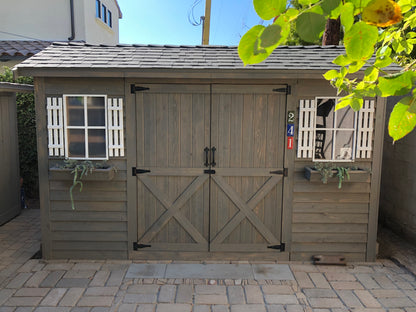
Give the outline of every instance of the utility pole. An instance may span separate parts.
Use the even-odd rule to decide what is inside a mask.
[[[206,0],[205,11],[205,15],[203,21],[203,28],[202,45],[209,45],[209,38],[210,28],[211,8],[211,0]]]

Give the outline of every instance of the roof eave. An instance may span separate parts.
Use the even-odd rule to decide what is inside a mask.
[[[16,66],[14,70],[17,76],[52,77],[75,77],[104,78],[166,78],[201,79],[274,79],[278,78],[297,79],[323,79],[323,75],[328,69],[305,70],[297,69],[256,69],[252,68],[232,69],[196,69],[136,68],[69,68],[55,67],[51,68],[45,67],[32,67]],[[362,76],[358,72],[356,76]]]

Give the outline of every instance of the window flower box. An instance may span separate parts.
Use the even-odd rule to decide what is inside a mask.
[[[115,167],[109,166],[108,168],[98,169],[93,169],[93,171],[88,173],[87,175],[83,175],[82,181],[109,181],[113,179],[116,171]],[[51,180],[73,180],[74,176],[72,173],[73,169],[69,169],[53,167],[49,169],[49,176]]]
[[[349,178],[350,179],[346,178],[341,182],[345,183],[358,182],[370,182],[370,177],[371,173],[367,170],[358,168],[359,169],[348,169]],[[312,182],[322,182],[322,177],[321,172],[313,167],[305,167],[304,175],[306,179]],[[336,176],[338,172],[337,169],[332,169],[332,176],[327,178],[327,183],[338,183],[340,179]]]

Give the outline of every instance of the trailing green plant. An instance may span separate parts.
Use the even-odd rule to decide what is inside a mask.
[[[39,194],[38,177],[37,145],[36,126],[34,95],[31,93],[16,93],[17,115],[18,138],[19,152],[20,174],[23,179],[23,188],[24,186],[26,196],[30,198],[38,198]],[[0,82],[9,82],[33,85],[33,77],[20,77],[16,80],[13,79],[12,71],[8,68],[4,66],[4,73],[0,75]]]
[[[337,166],[331,163],[320,162],[316,162],[313,168],[319,172],[321,176],[321,180],[324,184],[328,184],[328,179],[335,176],[338,178],[338,188],[340,189],[342,186],[343,181],[351,179],[350,178],[349,171],[352,170],[356,170],[359,168],[355,167],[349,167]]]
[[[70,169],[73,176],[73,183],[69,189],[71,204],[71,208],[75,211],[75,206],[74,202],[73,191],[78,184],[79,186],[79,192],[81,192],[83,188],[82,178],[90,174],[96,169],[105,169],[110,167],[106,162],[94,163],[89,160],[78,160],[68,159],[64,161],[64,165],[60,166],[60,168],[65,169]]]

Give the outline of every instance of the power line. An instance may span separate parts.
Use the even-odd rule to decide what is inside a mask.
[[[202,15],[199,20],[200,21],[197,21],[194,15],[194,9],[197,5],[201,3],[202,0],[195,0],[188,12],[188,21],[194,26],[200,26],[203,22],[204,18]]]
[[[7,35],[11,35],[23,38],[25,39],[36,40],[40,41],[44,41],[44,40],[37,38],[35,38],[27,36],[17,34],[3,31],[0,31],[0,33],[7,34]]]

